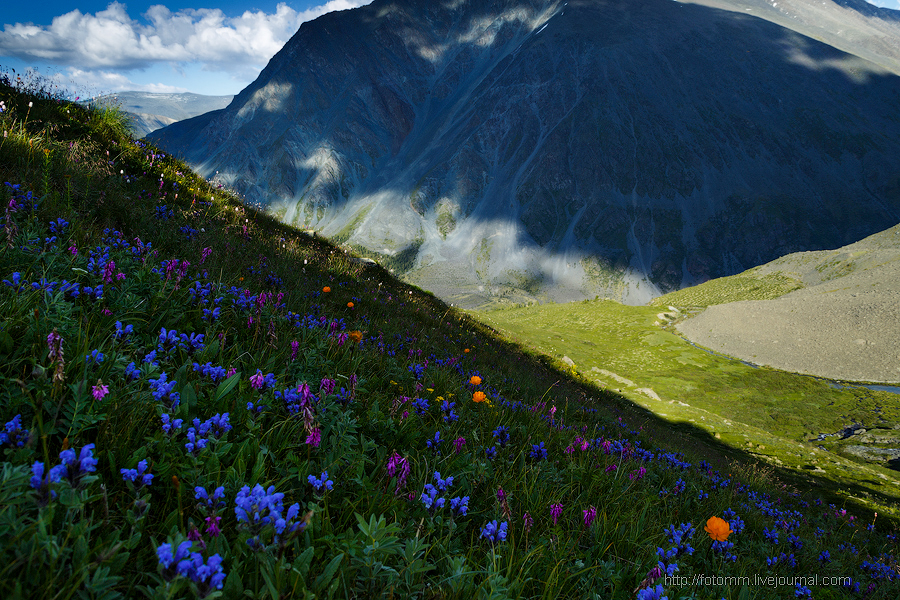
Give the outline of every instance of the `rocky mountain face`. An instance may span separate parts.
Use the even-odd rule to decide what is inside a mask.
[[[134,136],[140,138],[151,132],[185,119],[223,108],[229,104],[234,96],[213,96],[190,93],[161,93],[127,91],[98,98],[102,102],[111,102],[129,115],[133,121],[131,125]]]
[[[599,295],[638,304],[671,289],[738,272],[791,252],[840,247],[900,222],[900,84],[897,39],[882,39],[882,32],[899,31],[893,11],[826,1],[778,24],[752,13],[774,10],[761,0],[710,0],[697,4],[660,0],[376,0],[369,5],[306,22],[253,83],[222,110],[179,122],[147,137],[175,154],[288,222],[322,232],[408,268],[406,278],[452,302],[472,307],[503,298],[519,302],[534,299],[571,300]],[[789,22],[821,39],[850,39],[870,61],[783,26]],[[858,16],[840,34],[833,28],[843,10]]]

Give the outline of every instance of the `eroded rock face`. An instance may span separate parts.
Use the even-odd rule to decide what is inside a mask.
[[[390,256],[410,247],[417,256],[409,278],[441,296],[473,305],[497,294],[566,300],[602,295],[639,304],[664,291],[737,272],[794,251],[842,246],[900,221],[900,79],[886,69],[749,14],[668,0],[457,0],[445,2],[378,0],[363,8],[331,14],[303,25],[260,75],[225,110],[177,123],[148,137],[197,167],[288,221]]]

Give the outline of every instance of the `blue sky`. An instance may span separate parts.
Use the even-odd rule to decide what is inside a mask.
[[[367,4],[372,0],[143,0],[116,2],[106,0],[79,0],[77,9],[73,9],[71,1],[47,0],[8,0],[0,14],[0,69],[22,73],[29,67],[36,68],[43,76],[55,78],[72,92],[85,96],[124,91],[190,92],[213,95],[235,94],[252,82],[268,61],[298,29],[301,23],[333,10],[343,10]],[[900,0],[870,0],[873,4],[900,10]]]
[[[5,3],[0,17],[0,69],[20,73],[34,67],[42,76],[55,78],[73,93],[87,96],[124,91],[190,92],[213,95],[235,94],[252,82],[269,60],[299,28],[300,24],[334,10],[344,10],[368,4],[371,0],[219,0],[130,0],[119,2],[107,0],[79,0],[75,10],[71,1],[45,0],[34,2],[15,0]]]

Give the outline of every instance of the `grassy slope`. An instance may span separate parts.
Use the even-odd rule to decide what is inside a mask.
[[[478,317],[522,343],[557,359],[568,356],[581,374],[603,386],[618,389],[639,404],[672,421],[698,424],[725,442],[787,466],[810,471],[823,470],[840,483],[863,483],[878,493],[900,499],[900,483],[894,470],[849,461],[832,452],[842,443],[833,438],[822,441],[816,439],[820,433],[833,434],[857,422],[880,422],[886,430],[900,423],[900,410],[893,394],[858,388],[836,388],[823,381],[772,369],[758,368],[697,348],[664,326],[679,315],[653,307],[630,307],[610,301],[587,301],[561,305],[553,304],[476,313]],[[755,286],[756,279],[738,276],[697,286],[702,289],[666,296],[671,303],[678,299],[692,306],[716,303],[722,298],[741,299],[785,293],[783,284]],[[611,372],[634,383],[630,386],[601,371]],[[641,393],[641,389],[652,389],[655,394]]]
[[[815,496],[790,490],[780,478],[791,473],[768,469],[690,426],[673,435],[670,424],[498,337],[487,327],[329,245],[244,208],[228,193],[212,189],[180,163],[128,138],[115,112],[83,110],[34,88],[23,93],[1,84],[0,179],[18,206],[3,215],[7,242],[0,255],[0,351],[0,414],[7,423],[0,467],[0,589],[4,597],[175,597],[219,593],[208,577],[185,565],[182,577],[159,560],[158,550],[181,543],[202,563],[221,557],[223,597],[537,597],[631,598],[659,561],[656,548],[672,549],[680,574],[848,574],[875,598],[895,598],[897,582],[883,574],[896,566],[894,521],[856,515],[817,503]],[[242,488],[258,485],[284,494],[282,516],[301,529],[276,538],[273,525],[255,528],[234,511]],[[795,587],[688,585],[666,591],[698,598],[795,597]],[[46,486],[32,478],[40,465],[58,467],[66,447],[90,459],[92,443],[97,470]],[[437,471],[456,480],[442,497],[469,497],[468,515],[426,507],[420,498]],[[714,549],[702,523],[731,507],[747,526],[731,518],[734,561]],[[194,452],[185,446],[188,424],[229,412],[231,429]],[[165,350],[159,336],[164,330],[204,336],[205,345],[191,355],[186,348]],[[305,404],[306,418],[293,416],[284,396],[305,380],[317,398]],[[62,279],[95,288],[110,273],[102,299],[65,297]],[[64,339],[63,381],[53,381],[61,361],[48,357],[47,337],[55,328]],[[119,474],[147,459],[152,485],[137,489]],[[192,367],[193,362],[237,369],[236,375],[215,383]],[[193,486],[211,490],[224,486],[223,506],[197,501]],[[483,527],[494,520],[508,524],[508,538],[492,545]],[[409,461],[405,484],[386,465],[392,451]],[[186,419],[181,431],[168,436],[159,427],[162,413]],[[690,521],[696,530],[679,543],[663,530]],[[307,478],[327,471],[335,489],[317,492]],[[178,406],[160,389],[163,372],[181,397]],[[815,597],[854,597],[840,587],[822,587]],[[251,378],[258,369],[275,377],[274,390]],[[125,340],[116,341],[116,320],[135,329]],[[437,432],[444,440],[440,454],[425,445]],[[472,402],[474,388],[485,391],[492,405]],[[214,535],[205,519],[218,516],[221,535]],[[125,375],[130,361],[138,364],[139,377]],[[453,417],[437,397],[456,402]],[[778,543],[766,531],[785,526]],[[361,344],[341,336],[361,330]],[[155,349],[158,365],[141,362]],[[551,517],[549,507],[560,504],[561,516]],[[476,372],[485,382],[468,383]]]

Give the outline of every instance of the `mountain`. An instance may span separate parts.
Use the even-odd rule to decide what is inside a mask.
[[[437,3],[418,0],[377,0],[362,8],[329,14],[304,24],[254,81],[224,109],[177,123],[149,135],[148,139],[179,155],[206,176],[213,176],[289,223],[316,230],[410,269],[404,277],[451,302],[471,307],[498,300],[571,300],[599,295],[641,304],[663,292],[744,270],[792,252],[840,247],[900,222],[900,81],[895,37],[879,43],[879,32],[899,32],[895,12],[866,5],[826,0],[791,17],[751,1],[711,0],[706,5],[660,0],[459,0]],[[871,55],[869,61],[787,27],[788,23],[817,36]]]
[[[226,107],[234,96],[212,96],[189,93],[158,93],[126,91],[98,98],[102,102],[112,102],[131,116],[134,135],[139,138],[153,131],[182,120]]]

